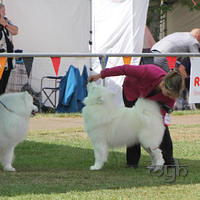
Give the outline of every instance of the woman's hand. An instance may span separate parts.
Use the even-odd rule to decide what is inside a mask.
[[[186,77],[188,76],[184,66],[183,65],[179,65],[178,69],[179,69],[180,72],[184,78],[188,78]]]
[[[100,77],[101,79],[101,74],[96,74],[98,75],[90,75],[88,78],[88,82],[97,81]]]

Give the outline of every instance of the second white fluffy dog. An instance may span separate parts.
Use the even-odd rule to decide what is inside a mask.
[[[32,111],[37,111],[37,107],[33,104],[33,99],[31,95],[26,92],[21,92],[19,93],[14,93],[4,94],[0,96],[0,151],[0,160],[2,164],[5,171],[15,171],[15,169],[12,165],[12,163],[14,156],[14,150],[16,146],[26,138],[28,131],[29,119]]]
[[[101,169],[103,165],[107,160],[109,147],[131,146],[139,142],[150,154],[152,158],[152,166],[155,166],[155,171],[160,166],[164,165],[164,160],[159,146],[162,140],[164,132],[164,128],[162,116],[160,112],[160,107],[156,102],[140,98],[136,103],[136,104],[133,108],[129,108],[121,107],[115,103],[114,96],[108,89],[102,86],[97,85],[94,83],[88,83],[88,97],[84,101],[85,105],[86,105],[83,109],[83,116],[85,129],[87,132],[94,146],[95,164],[89,168],[92,170],[97,170]]]

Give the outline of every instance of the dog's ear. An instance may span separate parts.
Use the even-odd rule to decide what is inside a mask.
[[[101,97],[97,97],[96,102],[98,104],[103,104],[104,102],[104,101],[103,97],[99,96]]]
[[[26,101],[27,91],[25,91],[21,93],[21,97],[24,103],[26,103]]]
[[[93,90],[95,88],[96,84],[93,82],[88,82],[87,84],[87,88],[88,92]]]
[[[23,102],[24,100],[25,105],[28,105],[33,102],[33,97],[26,91],[25,90],[22,94]]]
[[[24,100],[25,101],[30,100],[30,94],[26,91],[23,92]]]

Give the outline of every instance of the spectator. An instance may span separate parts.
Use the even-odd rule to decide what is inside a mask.
[[[189,104],[188,99],[189,101],[189,96],[190,80],[190,76],[191,66],[190,57],[185,57],[181,63],[184,67],[186,71],[187,75],[187,77],[185,79],[185,88],[178,99],[177,100],[175,104],[174,109],[179,110],[196,110],[196,105],[194,104]]]
[[[199,53],[200,43],[200,28],[196,28],[189,32],[177,32],[169,35],[165,37],[159,41],[155,44],[153,46],[150,50],[154,53]],[[160,67],[167,72],[169,71],[169,67],[167,61],[165,57],[154,57],[154,64]],[[185,77],[187,77],[187,73],[183,65],[181,65],[181,60],[179,57],[178,60],[176,64],[176,66]]]
[[[13,52],[14,48],[12,41],[12,35],[17,35],[18,33],[18,27],[12,24],[10,20],[9,21],[7,17],[5,17],[5,7],[4,5],[0,3],[0,53],[6,52],[11,53]],[[2,77],[0,81],[0,94],[6,93],[5,92],[6,88],[11,71],[13,67],[13,65],[12,58],[8,58],[7,61]]]
[[[177,32],[169,35],[165,37],[159,41],[155,44],[153,46],[150,50],[154,53],[199,53],[200,43],[200,28],[197,28],[193,29],[189,32]],[[181,110],[195,109],[195,105],[191,106],[188,102],[188,98],[186,98],[186,94],[189,92],[185,89],[183,92],[177,100],[175,107],[176,109]],[[190,75],[190,69],[189,70],[188,68],[188,64],[186,65],[181,64],[182,60],[181,58],[178,58],[175,67],[179,69],[179,70],[186,79],[186,84],[188,87],[188,78]],[[165,57],[154,57],[154,64],[160,67],[168,73],[169,69],[168,63]]]

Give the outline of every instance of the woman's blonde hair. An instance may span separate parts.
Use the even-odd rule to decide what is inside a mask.
[[[180,72],[173,70],[169,72],[168,72],[164,78],[165,88],[173,92],[178,95],[180,95],[181,91],[184,89],[185,85],[185,81],[183,77]]]

